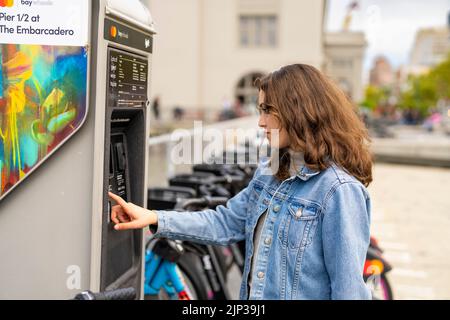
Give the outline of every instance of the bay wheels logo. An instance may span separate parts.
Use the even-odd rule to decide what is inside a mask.
[[[12,7],[14,4],[14,0],[0,0],[0,7]]]

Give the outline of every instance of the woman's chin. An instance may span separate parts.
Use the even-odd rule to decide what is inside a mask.
[[[280,148],[280,141],[279,143],[278,139],[272,139],[269,133],[268,135],[267,133],[266,138],[268,142],[268,145],[272,148]]]
[[[268,139],[268,145],[272,148],[278,148],[278,143],[277,143],[273,141],[269,138]]]

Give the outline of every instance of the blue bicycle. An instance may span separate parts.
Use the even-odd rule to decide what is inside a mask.
[[[144,289],[145,299],[198,300],[229,300],[230,296],[226,283],[226,275],[220,262],[221,258],[219,249],[210,245],[204,245],[183,241],[172,240],[163,238],[154,238],[150,237],[147,242],[146,247]],[[194,210],[200,210],[226,203],[227,198],[221,197],[202,197],[204,198],[185,199],[176,207],[185,211]]]
[[[180,259],[184,252],[184,248],[180,242],[164,239],[154,239],[149,242],[147,247],[145,261],[145,272],[144,293],[146,298],[153,297],[160,299],[193,300],[199,299],[197,291],[188,276],[182,271],[178,265]]]

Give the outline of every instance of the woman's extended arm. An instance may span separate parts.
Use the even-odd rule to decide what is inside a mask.
[[[252,183],[245,188],[235,196],[227,201],[226,206],[220,205],[214,210],[210,209],[201,211],[187,212],[155,210],[150,210],[128,203],[118,196],[111,193],[108,195],[119,204],[112,207],[112,212],[111,217],[113,222],[116,223],[115,230],[122,230],[142,228],[148,225],[157,225],[157,229],[150,229],[155,232],[155,236],[206,243],[224,245],[241,240],[245,238],[245,223],[250,190]]]

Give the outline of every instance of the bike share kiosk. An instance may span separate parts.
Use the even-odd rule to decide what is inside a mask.
[[[0,58],[2,69],[0,76],[0,257],[0,299],[68,299],[87,289],[95,292],[130,287],[135,287],[138,297],[142,299],[144,254],[143,230],[115,231],[110,217],[111,203],[106,194],[110,190],[126,200],[142,206],[146,205],[147,141],[149,133],[149,88],[154,29],[150,13],[139,0],[53,0],[47,3],[33,2],[28,7],[19,1],[11,2],[11,6],[0,7]]]

